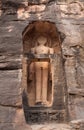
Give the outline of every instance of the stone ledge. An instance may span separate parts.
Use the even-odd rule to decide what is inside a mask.
[[[80,119],[76,120],[73,120],[70,122],[71,130],[84,130],[84,119]]]
[[[84,89],[80,89],[74,88],[76,89],[69,89],[68,92],[71,96],[72,95],[84,96]]]
[[[65,122],[65,110],[28,110],[30,111],[26,110],[25,113],[26,121],[30,124],[35,123],[39,122],[37,123],[41,123],[50,122],[48,123],[53,122],[60,122],[58,123],[63,122]]]

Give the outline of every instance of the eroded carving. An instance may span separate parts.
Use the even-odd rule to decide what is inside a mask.
[[[31,123],[42,122],[46,122],[44,121],[49,122],[55,122],[53,121],[57,122],[60,122],[65,120],[64,117],[65,112],[63,111],[58,111],[60,110],[56,111],[31,111],[31,110],[27,112],[28,116],[27,114],[28,119],[27,119],[29,123],[33,122]]]
[[[50,78],[51,81],[52,79],[51,80],[52,75],[52,71],[50,74],[49,72],[51,68],[50,67],[50,63],[49,59],[39,58],[37,59],[35,59],[37,60],[32,63],[34,64],[31,64],[30,69],[31,70],[29,75],[29,79],[32,80],[34,79],[32,78],[36,78],[33,80],[35,80],[35,84],[34,84],[36,92],[35,97],[35,104],[38,105],[49,105],[48,98],[47,100],[48,94],[47,96],[48,92],[47,93],[49,85],[48,83]],[[47,38],[43,36],[39,36],[41,37],[38,37],[37,42],[38,45],[33,48],[31,48],[31,53],[33,54],[37,54],[38,56],[38,57],[42,54],[53,54],[54,52],[54,50],[52,48],[48,47],[45,46],[46,42],[47,42]],[[35,77],[32,76],[34,75]]]
[[[36,122],[55,121],[64,121],[65,116],[64,113],[66,113],[65,106],[66,105],[65,102],[66,97],[65,96],[65,90],[66,84],[65,79],[63,66],[62,61],[63,61],[62,57],[61,46],[59,36],[56,28],[54,24],[53,23],[45,22],[39,21],[41,22],[35,22],[31,24],[27,27],[23,33],[23,51],[24,55],[23,59],[27,62],[24,62],[23,67],[23,87],[25,87],[27,101],[25,104],[25,98],[23,102],[23,103],[26,121],[31,122]],[[25,58],[26,56],[27,58],[27,59]],[[59,109],[60,111],[60,112],[58,111]],[[63,110],[64,112],[61,111]]]

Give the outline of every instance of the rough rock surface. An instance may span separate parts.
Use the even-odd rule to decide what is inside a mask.
[[[50,124],[52,123],[48,124],[45,123],[45,124],[31,125],[32,130],[52,130],[50,129],[55,130],[71,130],[71,127],[67,124],[63,124],[59,123],[61,124],[55,123],[54,123]]]
[[[0,129],[3,130],[13,130],[13,129],[17,130],[22,129],[21,124],[22,126],[22,122],[25,122],[25,119],[21,120],[20,119],[24,118],[24,114],[20,114],[19,112],[22,111],[22,102],[21,97],[22,99],[21,79],[22,71],[21,73],[22,65],[21,61],[22,55],[22,33],[24,29],[30,22],[39,20],[46,21],[54,22],[55,23],[61,38],[62,46],[62,51],[64,59],[65,70],[66,74],[67,87],[68,95],[68,106],[69,120],[84,119],[84,35],[83,37],[84,31],[84,1],[82,0],[52,0],[54,1],[48,0],[33,0],[28,2],[25,0],[17,0],[19,1],[11,0],[3,0],[1,1],[0,2]],[[28,126],[24,125],[26,123],[23,123],[23,129],[26,130]],[[20,121],[21,125],[18,125],[17,120]]]
[[[74,120],[70,122],[71,129],[74,130],[84,130],[84,119],[80,119],[78,120]]]

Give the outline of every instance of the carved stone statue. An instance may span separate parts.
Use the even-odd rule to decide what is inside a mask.
[[[35,84],[36,90],[36,97],[35,102],[36,104],[40,104],[47,105],[48,104],[47,97],[48,80],[48,75],[49,77],[48,73],[49,75],[49,63],[50,65],[49,61],[44,60],[46,61],[40,60],[42,61],[36,61],[34,62],[35,70],[35,74],[36,78],[35,76],[36,82],[36,86]],[[45,46],[46,42],[47,42],[47,38],[43,36],[40,36],[37,40],[38,46],[34,47],[35,48],[31,48],[31,53],[39,55],[42,54],[52,54],[54,53],[53,49]]]

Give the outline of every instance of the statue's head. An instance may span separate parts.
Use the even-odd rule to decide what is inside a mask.
[[[45,36],[41,36],[37,38],[37,41],[39,45],[45,45],[47,41],[47,38]]]

